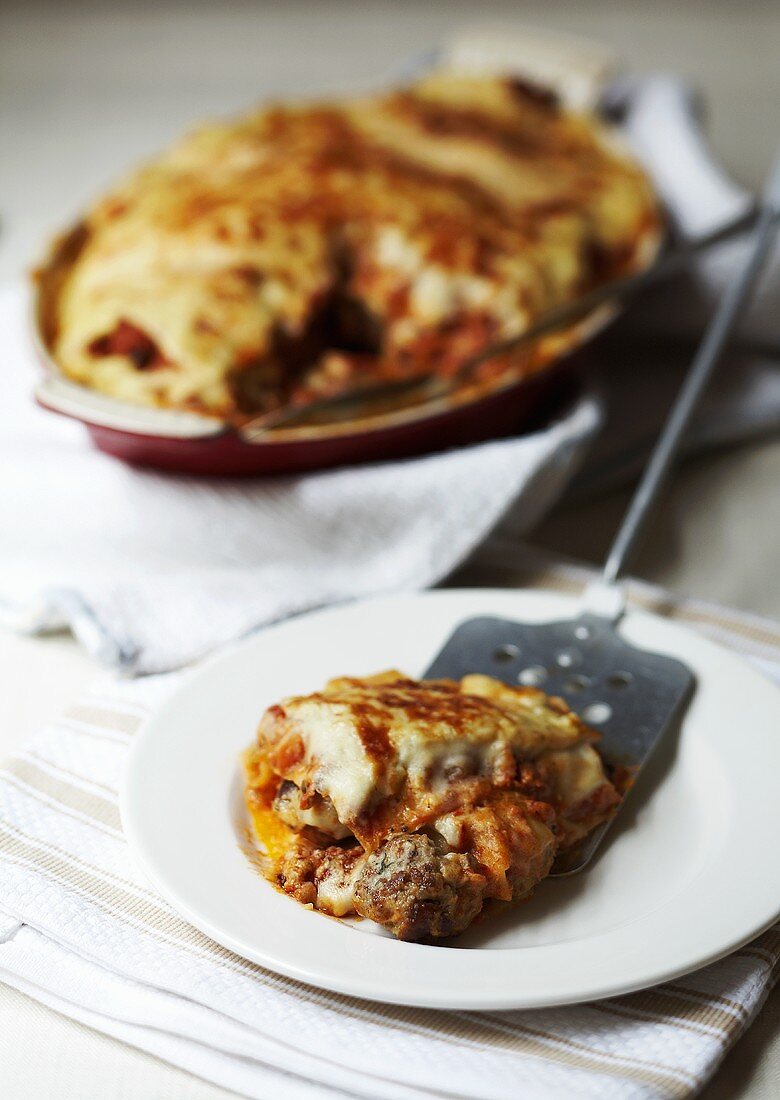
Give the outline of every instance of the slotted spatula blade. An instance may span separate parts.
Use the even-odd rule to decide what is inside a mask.
[[[600,582],[586,593],[584,613],[576,620],[543,624],[523,624],[495,618],[473,618],[458,627],[426,672],[425,677],[460,679],[470,673],[487,673],[507,683],[539,686],[549,694],[560,695],[588,724],[602,732],[601,750],[608,763],[622,764],[637,774],[664,733],[680,715],[694,688],[694,676],[682,662],[630,646],[616,629],[625,607],[625,596],[618,581],[669,470],[693,412],[765,262],[778,230],[780,203],[780,157],[773,165],[752,239],[740,273],[725,292],[702,341],[608,555]],[[610,823],[595,829],[564,865],[553,870],[558,874],[571,874],[588,864]]]
[[[485,673],[512,685],[538,686],[549,694],[561,696],[587,723],[603,734],[598,746],[609,763],[623,765],[636,777],[663,734],[681,713],[695,685],[692,672],[678,660],[632,647],[617,633],[611,620],[586,612],[575,620],[536,624],[527,624],[491,617],[471,619],[458,626],[425,674],[426,679],[461,678],[470,673]],[[571,874],[587,865],[609,826],[609,821],[592,832],[567,862],[556,864],[552,875]]]

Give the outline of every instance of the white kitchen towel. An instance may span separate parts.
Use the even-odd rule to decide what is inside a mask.
[[[512,529],[526,533],[557,498],[575,473],[600,421],[600,401],[588,392],[546,428],[532,434],[412,460],[255,481],[195,479],[132,469],[91,449],[82,427],[32,407],[30,393],[35,367],[26,331],[25,294],[19,286],[0,293],[2,396],[0,403],[0,624],[32,632],[69,626],[92,654],[129,672],[170,670],[262,624],[311,607],[371,593],[425,587],[443,578],[486,536],[513,502]],[[680,340],[682,323],[700,323],[694,305],[708,302],[729,273],[728,255],[703,267],[703,280],[662,309],[655,295],[593,349],[594,368],[603,367],[609,419],[579,486],[585,492],[631,471],[646,450],[680,376],[687,348]],[[681,228],[699,232],[745,208],[747,196],[728,183],[707,155],[684,87],[673,79],[655,78],[615,88],[611,109],[622,111],[626,133],[657,177],[660,189]],[[723,375],[693,428],[692,441],[707,444],[780,427],[780,371],[767,364],[768,350],[742,350],[742,369]],[[663,331],[675,342],[658,342]]]
[[[0,978],[77,1020],[244,1095],[302,1100],[359,1097],[394,1100],[464,1098],[475,1100],[557,1100],[561,1097],[640,1100],[692,1097],[759,1011],[780,961],[780,926],[720,962],[652,990],[575,1007],[499,1013],[447,1012],[380,1006],[324,992],[272,974],[216,945],[179,918],[145,883],[122,836],[116,796],[123,768],[139,722],[180,680],[176,673],[132,682],[108,682],[35,737],[0,770]],[[669,595],[636,585],[631,589],[634,601],[671,616],[737,650],[780,680],[780,627],[699,604],[675,602]],[[577,592],[589,576],[584,570],[545,566],[544,572],[529,573],[524,580]]]

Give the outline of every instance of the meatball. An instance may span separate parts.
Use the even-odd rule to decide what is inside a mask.
[[[485,877],[479,873],[468,855],[441,849],[430,836],[422,833],[394,833],[389,836],[378,850],[366,857],[355,885],[354,903],[357,913],[386,927],[400,939],[411,941],[454,935],[464,930],[481,910],[487,884]]]

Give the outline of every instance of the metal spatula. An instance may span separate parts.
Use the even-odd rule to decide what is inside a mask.
[[[491,617],[472,619],[460,625],[424,674],[426,678],[459,678],[471,672],[487,673],[508,683],[540,686],[548,693],[562,696],[585,721],[602,732],[601,748],[607,760],[621,763],[637,774],[666,730],[681,713],[694,689],[694,675],[681,661],[635,648],[623,640],[617,629],[626,601],[618,580],[641,533],[696,406],[759,275],[778,229],[777,215],[780,210],[780,158],[773,166],[760,214],[741,271],[726,291],[708,328],[609,553],[601,579],[585,593],[582,615],[574,620],[530,625]],[[594,831],[559,874],[574,874],[589,862],[607,830],[607,824]]]

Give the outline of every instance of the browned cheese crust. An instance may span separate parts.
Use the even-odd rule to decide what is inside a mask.
[[[489,341],[522,332],[542,313],[606,279],[637,267],[660,221],[647,179],[614,145],[596,119],[567,112],[550,97],[522,83],[438,72],[403,90],[370,98],[298,105],[277,104],[237,120],[203,127],[136,172],[88,212],[79,228],[55,249],[40,274],[45,308],[44,329],[52,354],[68,377],[115,397],[147,405],[183,409],[238,422],[289,402],[303,403],[372,381],[432,372],[447,376]],[[566,346],[565,333],[482,367],[480,386],[539,370]]]

